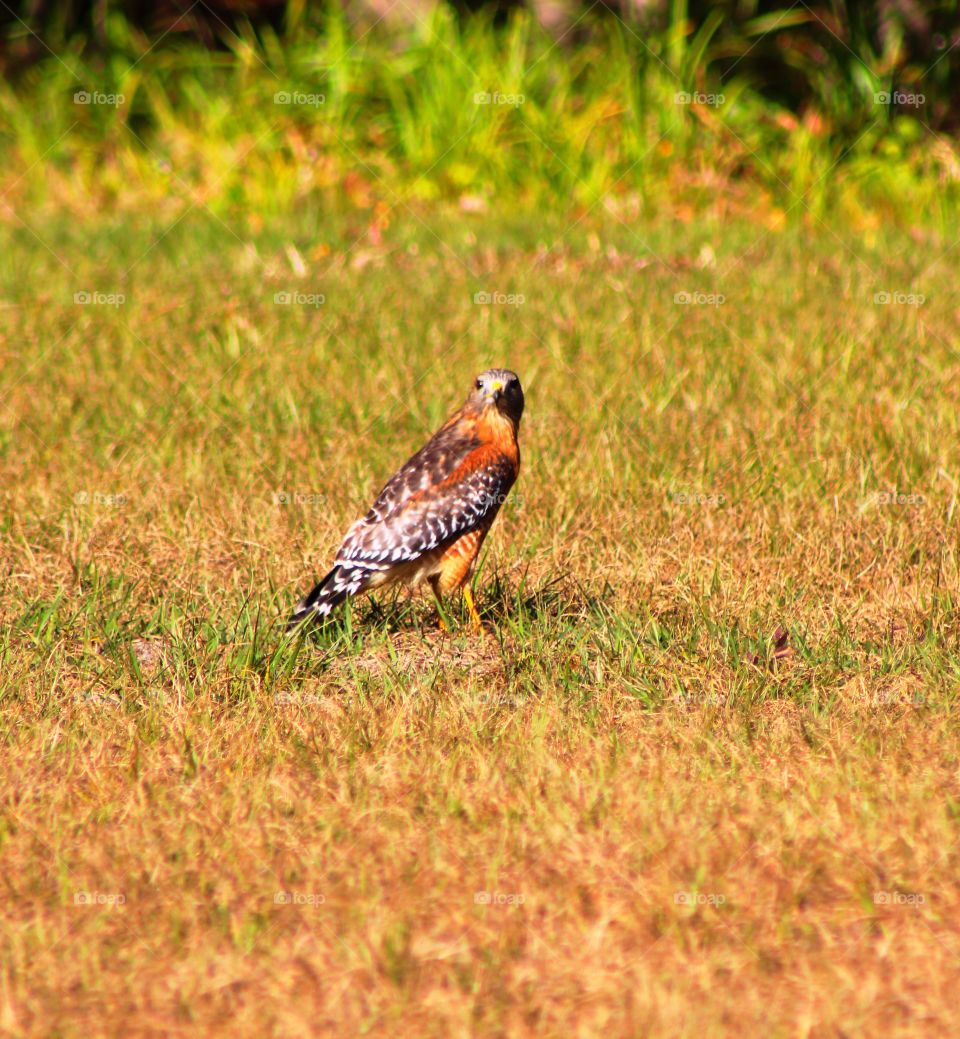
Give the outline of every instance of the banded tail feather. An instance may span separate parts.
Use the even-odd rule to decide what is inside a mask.
[[[343,563],[335,566],[296,607],[288,622],[288,630],[292,630],[309,617],[322,618],[328,615],[348,598],[361,592],[368,583],[372,573],[371,569],[362,565]]]

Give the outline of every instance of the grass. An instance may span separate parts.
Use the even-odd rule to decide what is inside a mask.
[[[0,912],[0,1030],[8,1034],[491,1035],[931,1035],[957,1032],[958,879],[957,598],[958,362],[952,253],[956,233],[775,227],[706,217],[690,223],[481,216],[437,210],[395,220],[381,238],[348,213],[336,224],[271,221],[256,235],[197,209],[171,227],[104,216],[95,227],[28,210],[0,259],[0,729],[6,765],[0,784],[0,832],[6,893]],[[341,535],[381,482],[463,398],[475,372],[496,362],[518,370],[527,391],[522,477],[496,525],[476,588],[489,634],[440,633],[428,598],[364,600],[309,640],[286,642],[277,623],[329,561]],[[515,297],[512,305],[473,303],[479,291]]]
[[[196,45],[144,39],[114,11],[102,21],[103,47],[91,48],[82,38],[64,40],[13,84],[0,85],[0,153],[9,172],[0,179],[6,222],[38,207],[94,224],[104,211],[156,212],[170,222],[201,205],[255,235],[279,217],[359,211],[379,230],[441,204],[488,212],[520,207],[579,217],[601,208],[622,219],[735,215],[773,226],[836,217],[864,236],[892,223],[908,228],[921,212],[949,227],[956,222],[960,160],[954,140],[938,129],[949,108],[948,59],[899,68],[895,32],[886,33],[891,53],[874,54],[865,39],[839,40],[806,6],[752,20],[746,38],[730,39],[715,11],[696,29],[680,1],[661,30],[608,16],[586,16],[559,42],[518,11],[499,29],[485,16],[460,20],[443,5],[405,26],[350,24],[337,4],[329,6],[321,31],[223,33],[229,50],[211,53]],[[771,100],[768,92],[801,73],[818,84],[797,111]],[[803,23],[823,33],[823,44],[790,38],[785,29]],[[924,101],[900,108],[876,100],[898,92]],[[769,49],[767,79],[761,78],[751,59]]]

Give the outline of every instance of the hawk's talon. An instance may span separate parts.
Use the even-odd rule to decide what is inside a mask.
[[[473,597],[472,590],[468,584],[463,587],[463,595],[466,603],[472,626],[476,630],[482,631],[483,627],[482,620],[476,608]]]

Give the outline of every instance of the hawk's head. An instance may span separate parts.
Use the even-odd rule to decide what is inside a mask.
[[[473,404],[479,409],[494,407],[518,425],[524,409],[524,397],[518,376],[510,370],[497,368],[488,370],[477,376],[469,400]]]

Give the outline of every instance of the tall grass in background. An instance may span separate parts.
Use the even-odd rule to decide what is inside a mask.
[[[267,25],[223,33],[224,49],[212,50],[195,41],[148,40],[117,12],[104,18],[102,46],[91,50],[79,36],[0,87],[0,149],[7,174],[2,186],[6,207],[52,207],[80,218],[132,212],[169,218],[198,205],[253,223],[308,208],[367,210],[374,228],[405,208],[448,203],[476,213],[516,205],[631,219],[741,213],[774,228],[790,221],[839,217],[868,234],[885,222],[953,221],[960,164],[956,143],[928,125],[935,95],[919,107],[890,106],[882,97],[898,89],[890,54],[863,53],[802,64],[782,43],[784,31],[812,18],[806,5],[741,21],[734,36],[720,7],[695,21],[683,0],[674,0],[662,25],[624,17],[584,17],[563,40],[549,35],[528,12],[516,9],[502,25],[485,12],[464,19],[442,5],[407,26],[351,23],[336,3],[327,8],[319,28],[303,21],[282,36]],[[752,59],[773,47],[814,85],[800,110],[779,102]]]

